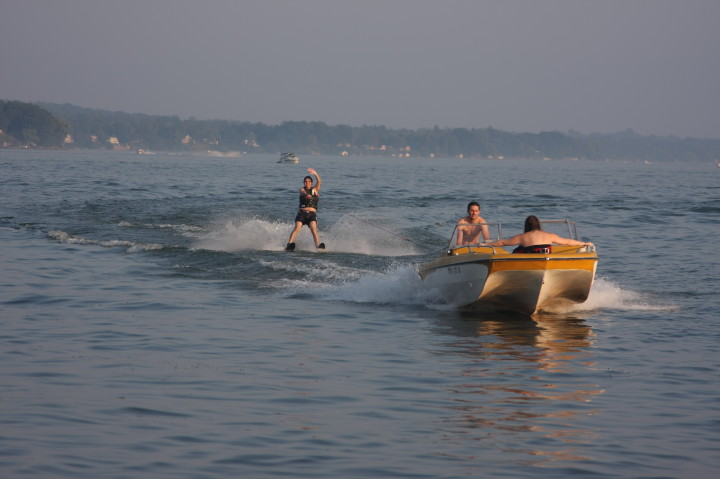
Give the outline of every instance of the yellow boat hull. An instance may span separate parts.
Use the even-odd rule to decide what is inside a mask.
[[[449,251],[447,255],[439,258],[421,267],[420,275],[430,289],[453,305],[492,310],[507,310],[531,315],[542,310],[553,310],[584,302],[587,298],[594,280],[598,259],[596,252],[582,247],[554,246],[551,254],[512,254],[501,248],[478,246],[463,246]]]

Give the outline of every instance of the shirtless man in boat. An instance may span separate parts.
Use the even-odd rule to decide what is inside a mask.
[[[549,253],[552,244],[575,246],[595,246],[590,242],[584,242],[562,237],[556,234],[542,231],[540,221],[535,215],[531,215],[526,218],[524,228],[524,233],[519,234],[509,238],[487,243],[488,246],[507,246],[520,245],[512,253]]]
[[[468,215],[460,219],[457,224],[462,226],[457,226],[457,245],[464,245],[478,244],[481,232],[484,241],[488,241],[490,237],[489,231],[485,220],[480,216],[480,206],[478,202],[473,201],[468,204],[467,211]]]
[[[319,192],[321,185],[321,178],[314,169],[308,167],[308,171],[317,179],[314,187],[311,175],[304,178],[304,186],[299,189],[299,208],[295,220],[295,226],[291,233],[285,251],[293,251],[295,248],[295,239],[303,225],[307,225],[310,229],[317,249],[325,249],[325,244],[320,242],[317,226],[317,210],[319,198]]]

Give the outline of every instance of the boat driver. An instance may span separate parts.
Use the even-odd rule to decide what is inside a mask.
[[[478,244],[481,232],[484,241],[490,240],[490,234],[485,219],[480,216],[480,212],[481,208],[479,202],[473,201],[467,205],[467,216],[460,219],[457,224],[457,245],[464,245]]]

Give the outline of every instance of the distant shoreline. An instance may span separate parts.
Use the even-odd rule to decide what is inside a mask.
[[[492,128],[476,129],[460,128],[392,129],[382,126],[368,126],[328,125],[322,122],[288,121],[279,125],[223,120],[200,120],[89,109],[67,104],[29,103],[0,101],[0,125],[12,125],[0,130],[0,147],[50,149],[112,150],[135,152],[171,152],[220,156],[233,156],[255,153],[278,154],[284,151],[295,151],[301,155],[376,156],[399,158],[459,158],[488,160],[518,158],[538,160],[643,161],[718,161],[720,157],[720,139],[681,138],[672,136],[642,136],[630,130],[609,134],[584,134],[572,131],[565,132],[513,133]]]

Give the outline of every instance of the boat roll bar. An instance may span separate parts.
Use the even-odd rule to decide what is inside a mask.
[[[456,224],[450,239],[447,249],[449,255],[456,248],[466,246],[480,246],[488,242],[499,240],[503,238],[503,232],[502,223],[498,222],[492,223],[464,224]],[[555,233],[561,236],[570,238],[574,240],[579,240],[578,236],[576,223],[568,219],[560,219],[556,220],[541,220],[540,222],[544,231]],[[586,252],[595,251],[595,247],[584,247]],[[492,247],[495,254],[495,247]]]

